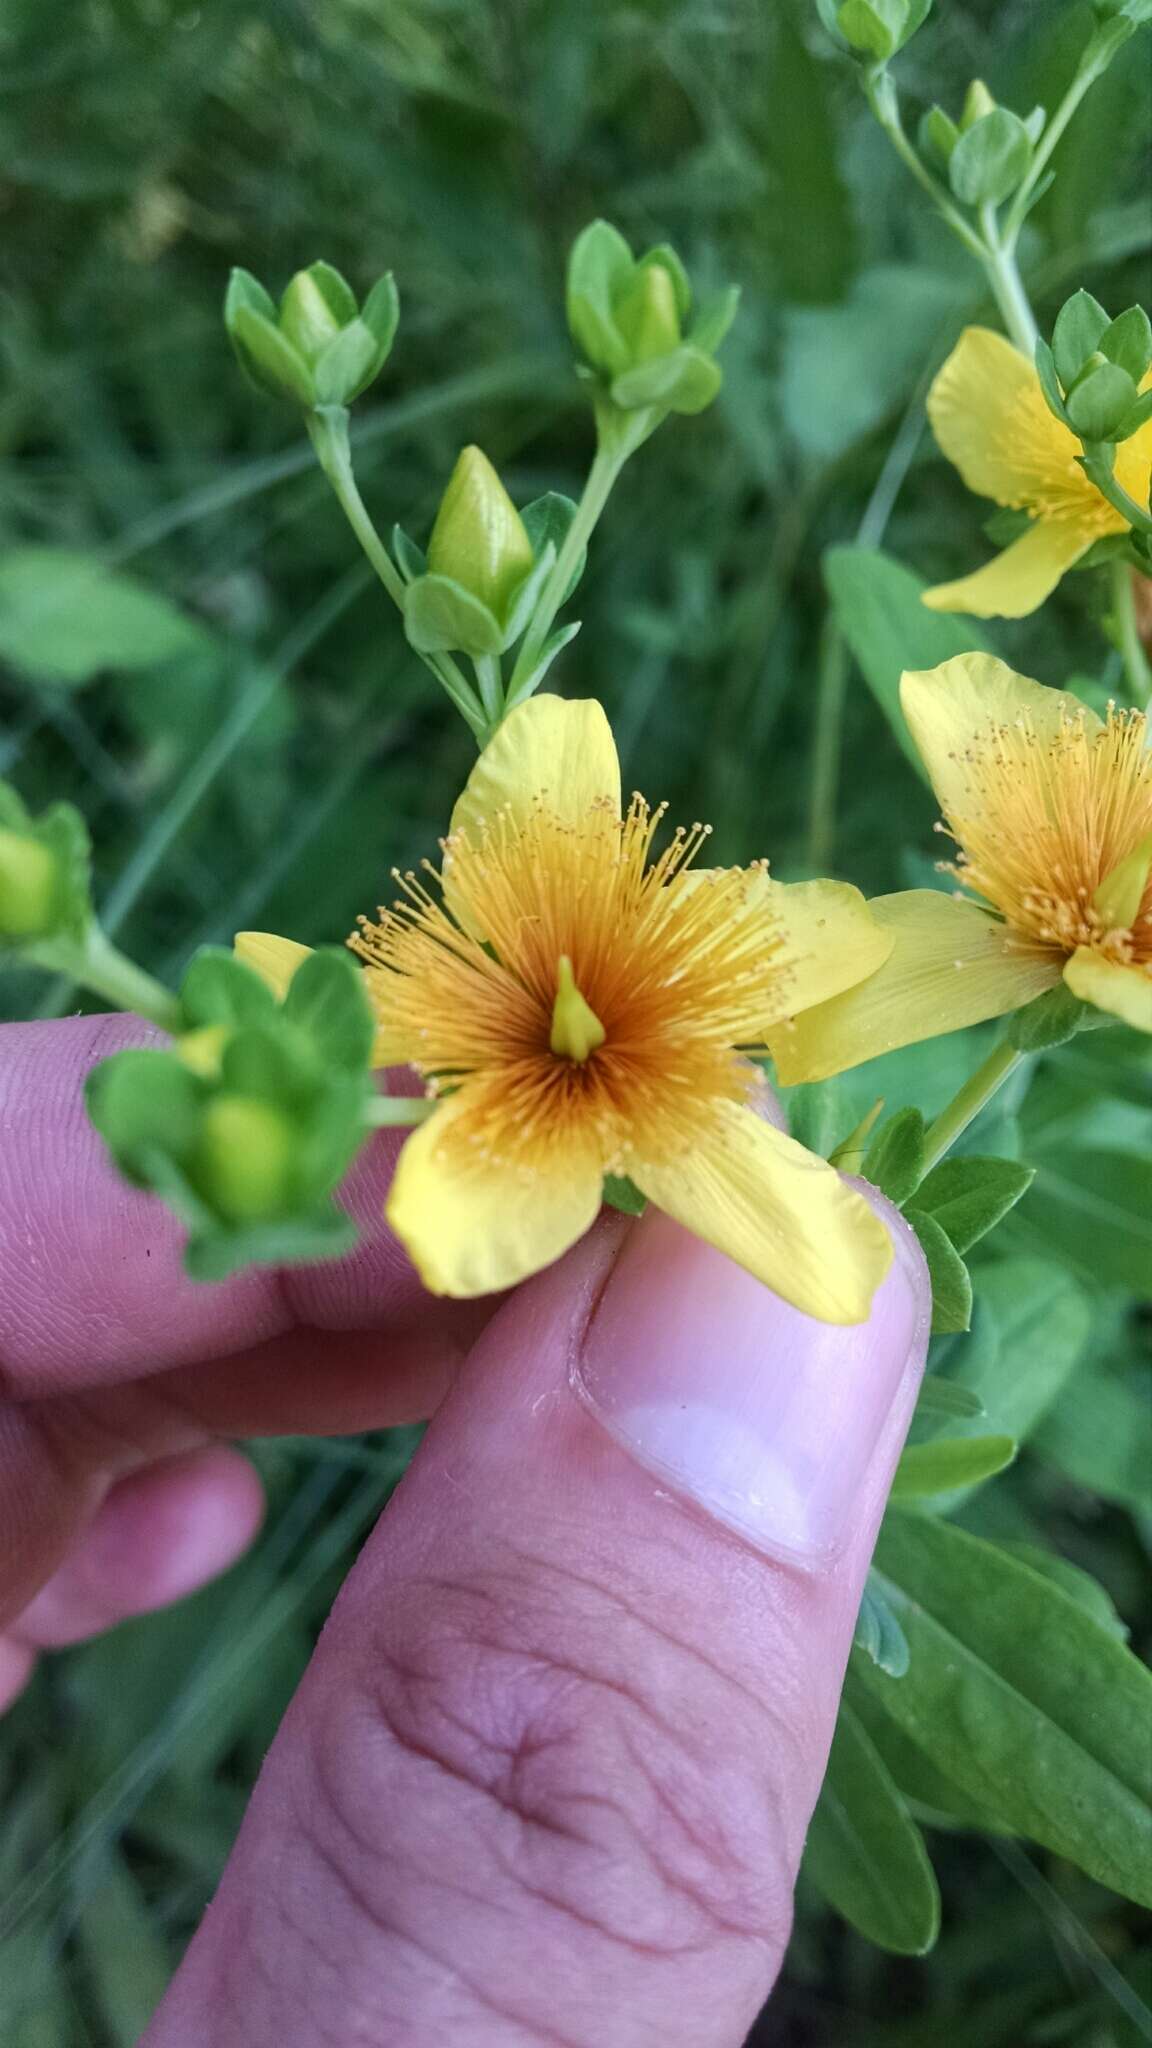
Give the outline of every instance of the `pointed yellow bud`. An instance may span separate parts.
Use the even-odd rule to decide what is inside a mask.
[[[0,939],[18,940],[32,938],[51,926],[58,878],[56,861],[50,849],[32,838],[0,828]]]
[[[605,1041],[606,1034],[603,1026],[575,984],[571,959],[565,954],[558,962],[557,991],[553,1009],[550,1048],[556,1055],[582,1063]]]
[[[977,79],[970,84],[963,105],[959,126],[962,132],[966,131],[978,121],[996,109],[997,103],[989,90],[982,80]]]
[[[533,549],[526,530],[495,469],[478,447],[469,445],[460,454],[443,497],[430,538],[427,557],[429,572],[454,579],[503,620],[511,597],[533,567]]]
[[[646,362],[676,349],[681,343],[680,317],[673,278],[662,264],[653,263],[637,267],[631,280],[614,307],[616,326],[631,348],[635,363]]]
[[[1145,835],[1129,855],[1113,869],[1095,891],[1092,905],[1108,930],[1129,930],[1134,923],[1139,912],[1152,867],[1152,833]]]
[[[194,1178],[213,1207],[233,1223],[254,1222],[284,1212],[291,1196],[294,1137],[287,1119],[273,1104],[257,1098],[224,1094],[209,1104],[205,1112],[194,1164]]]

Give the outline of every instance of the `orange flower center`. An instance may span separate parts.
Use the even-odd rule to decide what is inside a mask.
[[[958,859],[944,869],[1000,911],[1018,942],[1069,953],[1088,945],[1120,964],[1137,965],[1152,975],[1152,876],[1147,878],[1135,913],[1123,927],[1110,923],[1093,902],[1102,884],[1152,831],[1152,758],[1146,745],[1146,716],[1110,707],[1103,730],[1088,725],[1085,715],[1066,711],[1054,736],[1039,736],[1026,713],[975,738],[963,759],[968,778],[962,808],[949,809],[943,826],[959,847]]]
[[[664,1161],[691,1144],[710,1101],[748,1099],[757,1072],[735,1049],[757,1040],[788,1005],[788,969],[764,867],[686,873],[710,828],[678,829],[663,853],[650,857],[661,815],[635,796],[624,819],[598,805],[575,825],[537,801],[524,818],[503,811],[473,836],[457,833],[443,843],[443,873],[424,865],[437,893],[415,874],[397,875],[404,896],[374,924],[363,918],[350,943],[367,964],[367,985],[379,1018],[383,1059],[416,1066],[433,1090],[468,1089],[469,1112],[457,1128],[488,1157],[532,1161],[540,1146],[566,1142],[594,1152],[605,1170],[626,1170],[629,1157]],[[557,1028],[557,999],[574,988],[603,1037]]]

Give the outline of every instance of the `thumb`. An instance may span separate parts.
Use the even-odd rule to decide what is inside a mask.
[[[841,1330],[812,1322],[664,1217],[604,1220],[572,1256],[512,1297],[486,1329],[344,1592],[270,1757],[221,1890],[147,2039],[150,2048],[264,2048],[331,2040],[467,2048],[738,2047],[776,1974],[789,1932],[794,1878],[823,1772],[864,1576],[924,1359],[929,1289],[914,1240],[899,1217],[871,1195],[893,1229],[897,1255],[865,1327]]]

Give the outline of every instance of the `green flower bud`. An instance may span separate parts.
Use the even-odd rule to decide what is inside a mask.
[[[33,838],[0,828],[0,941],[29,941],[52,930],[58,893],[58,872],[56,860],[50,848]]]
[[[242,269],[233,270],[225,301],[225,324],[241,367],[259,388],[308,408],[347,405],[377,376],[389,354],[398,319],[398,296],[390,273],[377,282],[361,309],[353,292],[339,272],[327,263],[317,262],[292,277],[278,308],[256,278]]]
[[[874,63],[885,63],[902,48],[921,25],[930,10],[931,0],[817,0],[818,10],[827,29],[857,55]]]
[[[976,79],[970,84],[965,97],[959,123],[960,133],[966,132],[979,120],[996,110],[997,102],[983,81]]]
[[[275,1105],[256,1097],[222,1094],[207,1104],[190,1168],[193,1182],[213,1209],[231,1223],[250,1223],[283,1214],[290,1206],[293,1192],[295,1135],[287,1119]]]
[[[620,412],[693,413],[710,403],[721,385],[721,372],[713,359],[736,311],[736,291],[724,291],[701,307],[687,333],[684,327],[692,308],[692,289],[679,257],[669,245],[657,245],[637,260],[621,235],[605,221],[596,221],[581,233],[573,247],[568,266],[567,309],[570,332],[587,365],[580,373],[599,386],[598,406],[608,401]]]
[[[503,623],[515,593],[534,566],[533,548],[522,520],[492,464],[477,446],[469,446],[461,452],[441,502],[428,546],[427,559],[429,573],[458,584]]]

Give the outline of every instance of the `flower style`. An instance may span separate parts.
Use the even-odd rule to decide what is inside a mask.
[[[1029,514],[1034,523],[997,557],[972,575],[926,590],[922,601],[932,609],[988,616],[1021,617],[1032,612],[1047,598],[1065,572],[1099,539],[1128,530],[1124,517],[1090,481],[1077,459],[1081,442],[1047,407],[1034,366],[1010,341],[989,329],[968,327],[934,381],[928,400],[928,414],[939,446],[973,492]],[[1151,420],[1116,448],[1115,478],[1139,504],[1147,504],[1152,461]]]
[[[969,654],[902,678],[901,695],[906,718],[933,782],[958,856],[946,869],[981,902],[924,889],[873,900],[869,907],[895,940],[890,956],[869,980],[808,1011],[792,1026],[769,1035],[782,1082],[822,1079],[883,1052],[1014,1010],[1063,980],[1074,996],[1144,1031],[1152,1032],[1152,765],[1145,714],[1111,708],[1103,720],[1073,696],[1019,676],[993,657]]]
[[[796,1306],[830,1323],[861,1322],[892,1255],[887,1229],[833,1169],[758,1115],[759,1071],[739,1048],[761,1044],[771,1023],[837,993],[876,968],[891,947],[856,890],[830,881],[777,886],[763,868],[700,871],[690,867],[707,828],[676,832],[661,853],[652,850],[663,813],[636,797],[622,809],[619,762],[602,707],[540,695],[513,711],[482,755],[453,814],[441,871],[402,877],[403,898],[354,935],[379,1023],[377,1062],[415,1066],[437,1106],[404,1143],[388,1202],[388,1218],[432,1291],[466,1297],[508,1287],[552,1262],[585,1232],[600,1209],[605,1174],[626,1175],[657,1206],[723,1250]],[[241,935],[237,948],[270,979],[291,974],[297,960],[267,935]]]

